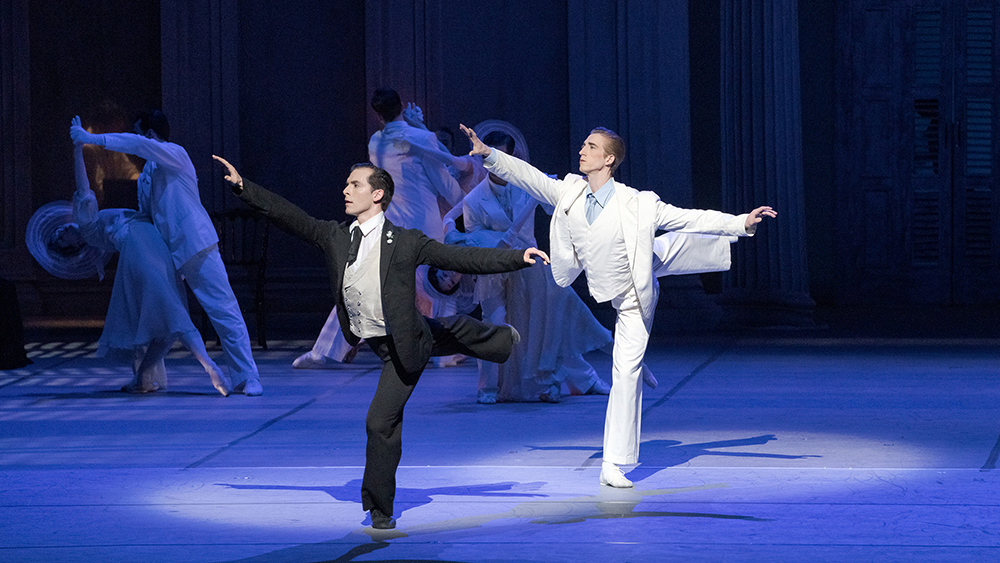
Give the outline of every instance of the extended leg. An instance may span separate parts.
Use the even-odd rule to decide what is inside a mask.
[[[208,354],[200,334],[196,331],[194,332],[184,333],[181,337],[182,344],[190,351],[203,367],[209,375],[214,387],[224,396],[228,396],[232,391],[232,386],[228,379],[216,363],[212,360]]]
[[[328,316],[311,350],[295,359],[292,364],[295,369],[321,369],[327,366],[330,361],[348,363],[352,362],[358,347],[352,347],[345,339],[340,328],[336,305]]]
[[[482,360],[478,360],[479,376],[479,384],[477,392],[477,402],[484,404],[496,404],[499,390],[499,364]],[[483,317],[486,322],[497,325],[505,324],[506,311],[502,296],[496,295],[483,300],[481,304],[483,311]]]
[[[131,393],[146,393],[166,389],[167,382],[164,362],[164,358],[169,351],[173,344],[173,339],[154,339],[143,349],[138,349],[136,359],[133,366],[135,377],[132,382],[122,388],[122,390]]]
[[[455,316],[428,320],[434,340],[432,355],[437,356],[459,353],[479,359],[500,363],[504,362],[509,358],[513,345],[521,338],[510,325],[495,325],[483,322],[466,315]]]
[[[228,280],[228,276],[217,249],[212,249],[193,258],[181,269],[189,286],[208,316],[220,338],[224,354],[229,365],[234,391],[248,395],[258,395],[262,394],[257,367],[251,354],[248,331],[237,301]]]
[[[580,355],[575,355],[561,359],[560,365],[555,375],[556,380],[565,382],[573,395],[606,395],[610,394],[610,388],[600,377],[589,363]]]

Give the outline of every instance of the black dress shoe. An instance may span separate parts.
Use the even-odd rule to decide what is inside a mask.
[[[376,529],[394,529],[396,522],[391,516],[386,515],[377,509],[373,508],[370,512],[372,523],[372,527]]]

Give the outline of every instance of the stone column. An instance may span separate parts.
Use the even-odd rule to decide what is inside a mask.
[[[778,220],[766,220],[754,238],[738,242],[733,248],[733,267],[725,277],[723,299],[735,324],[811,326],[815,304],[809,295],[805,237],[798,37],[798,0],[721,0],[721,102],[722,188],[723,209],[734,213],[745,212],[762,205],[770,205],[779,212]]]

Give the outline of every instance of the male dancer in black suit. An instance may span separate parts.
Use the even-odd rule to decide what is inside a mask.
[[[534,264],[536,256],[548,263],[548,255],[534,248],[505,250],[454,246],[439,243],[417,230],[401,229],[386,220],[383,213],[393,197],[393,180],[386,171],[368,163],[353,165],[344,190],[346,213],[356,218],[351,223],[317,220],[293,204],[242,177],[229,162],[213,155],[227,170],[226,179],[235,194],[282,229],[320,248],[325,254],[342,331],[352,346],[363,338],[384,363],[379,382],[367,416],[366,464],[362,486],[363,509],[371,512],[372,526],[381,529],[394,528],[393,509],[396,470],[401,457],[401,429],[403,410],[430,356],[459,353],[493,362],[505,362],[519,336],[512,327],[490,325],[464,315],[429,320],[418,313],[415,304],[415,268],[423,263],[446,270],[475,274],[497,273],[516,270]]]

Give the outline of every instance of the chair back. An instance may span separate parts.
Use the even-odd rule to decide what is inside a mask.
[[[265,317],[264,288],[266,280],[266,271],[269,225],[265,217],[259,213],[248,208],[235,208],[209,213],[219,237],[219,251],[235,291],[239,285],[246,285],[253,290],[253,308],[256,315],[258,340],[261,346],[266,349],[265,329],[264,323]]]

